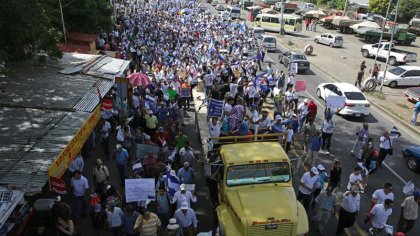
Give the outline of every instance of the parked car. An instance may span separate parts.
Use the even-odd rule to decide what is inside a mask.
[[[263,28],[259,27],[254,27],[253,29],[255,36],[257,39],[261,39],[264,34],[265,34],[265,30]]]
[[[398,66],[387,71],[385,79],[384,78],[384,71],[380,71],[378,75],[379,80],[380,79],[384,79],[384,85],[394,88],[398,86],[420,86],[420,66]]]
[[[263,0],[263,3],[270,5],[274,5],[276,3],[282,1],[280,0]]]
[[[357,117],[368,116],[370,113],[370,103],[365,97],[359,88],[358,88],[352,84],[346,83],[321,83],[317,88],[316,92],[317,96],[321,98],[326,101],[328,97],[332,95],[335,96],[342,96],[346,97],[344,107],[337,110],[338,114],[346,116],[353,116]]]
[[[416,62],[417,54],[403,50],[397,49],[393,46],[395,45],[388,42],[383,42],[381,43],[373,44],[369,44],[363,45],[361,49],[362,55],[362,56],[367,58],[370,57],[375,57],[377,53],[378,57],[378,58],[386,60],[389,56],[388,64],[395,66],[401,63],[404,64],[408,62]],[[390,53],[388,54],[389,48],[391,45],[391,49]]]
[[[212,0],[211,5],[214,6],[219,5],[217,4],[222,3],[222,1],[220,0]]]
[[[221,13],[220,11],[220,16],[223,21],[229,21],[231,18],[230,13],[226,11],[222,11]]]
[[[291,63],[297,63],[298,68],[298,72],[304,72],[310,69],[310,62],[309,62],[304,54],[300,52],[296,51],[288,51],[280,55],[279,56],[279,62],[283,64],[287,67],[289,67]]]
[[[420,101],[420,87],[411,87],[413,88],[409,88],[405,91],[405,95],[408,101],[409,100],[411,102],[416,103]]]
[[[263,35],[262,34],[261,39],[258,40],[259,45],[263,45],[267,50],[268,51],[276,51],[277,49],[277,42],[275,37],[270,35]]]
[[[319,35],[315,36],[314,41],[317,43],[323,44],[327,45],[331,47],[342,47],[343,45],[343,38],[342,36],[328,33],[326,33]]]
[[[224,11],[225,9],[225,5],[223,4],[217,4],[215,8],[217,11]]]
[[[415,171],[419,171],[420,169],[420,145],[415,145],[404,148],[402,151],[403,157],[407,160],[407,164],[408,168]]]

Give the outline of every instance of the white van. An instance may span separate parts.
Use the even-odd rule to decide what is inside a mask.
[[[216,6],[218,4],[222,4],[222,1],[220,0],[212,0],[211,4],[212,6]]]
[[[267,50],[268,51],[276,51],[277,46],[276,39],[274,36],[268,35],[262,35],[262,38],[260,40],[260,45],[264,46]]]
[[[231,6],[227,6],[225,11],[227,11],[229,13],[232,20],[235,19],[241,18],[240,17],[241,13],[241,9],[238,7]]]

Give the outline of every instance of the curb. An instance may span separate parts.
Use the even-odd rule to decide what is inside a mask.
[[[371,100],[373,99],[368,99],[368,100],[371,104],[375,108],[388,115],[394,122],[403,126],[407,129],[417,134],[418,135],[420,135],[420,130],[413,128],[413,126],[408,122],[395,115],[387,110],[377,103],[373,101]],[[313,62],[311,62],[311,66],[312,65],[318,70],[324,73],[330,77],[330,78],[336,82],[342,82],[337,79],[337,77],[333,75],[328,71]],[[282,47],[283,47],[289,50],[294,50],[286,44],[284,44],[284,40],[280,37],[282,41]]]

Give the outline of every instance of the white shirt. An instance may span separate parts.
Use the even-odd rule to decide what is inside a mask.
[[[294,85],[295,83],[295,78],[293,76],[289,76],[287,80],[287,84],[291,84]]]
[[[86,178],[83,176],[81,176],[80,179],[77,179],[74,177],[71,178],[71,185],[73,188],[73,194],[78,197],[83,197],[85,194],[86,190],[90,189],[89,188],[88,182]]]
[[[222,125],[223,124],[219,121],[218,120],[215,126],[212,121],[209,121],[208,124],[209,134],[210,138],[219,137],[221,132]]]
[[[109,137],[109,133],[111,129],[111,127],[110,122],[106,121],[105,122],[101,130],[101,137],[104,138],[104,139]]]
[[[114,209],[112,212],[108,210],[106,210],[108,222],[109,222],[109,226],[112,228],[122,226],[123,224],[123,211],[118,207],[114,207]]]
[[[347,196],[345,195],[349,192],[347,192],[343,194],[343,201],[342,199],[341,207],[345,210],[351,213],[353,213],[360,210],[360,195],[358,192],[354,197],[351,193]]]
[[[259,128],[267,128],[271,126],[271,121],[269,117],[265,118],[267,119],[261,121],[259,124]],[[262,119],[262,116],[261,117]]]
[[[361,174],[357,175],[356,175],[353,173],[351,173],[349,177],[349,182],[347,186],[347,188],[349,191],[352,185],[352,183],[361,182],[363,179]]]
[[[286,99],[288,102],[292,101],[293,97],[293,93],[289,91],[286,91],[285,95]]]
[[[194,203],[198,200],[197,199],[190,191],[186,191],[185,194],[182,194],[180,190],[174,194],[172,201],[171,199],[171,204],[177,203],[177,209],[180,209],[182,202],[186,201],[191,209],[191,202],[195,202]]]
[[[371,223],[372,227],[377,228],[383,228],[386,223],[388,218],[392,213],[392,208],[390,208],[386,209],[383,204],[377,204],[371,209],[370,213],[373,215],[372,218]]]
[[[308,111],[307,104],[306,105],[303,101],[300,105],[299,103],[298,110],[300,110],[302,114],[307,114]]]
[[[376,204],[383,204],[386,199],[392,199],[390,200],[394,201],[394,194],[391,192],[387,194],[386,195],[383,189],[377,189],[371,196],[377,200]]]
[[[285,131],[287,134],[287,142],[291,142],[293,137],[294,133],[293,129],[286,129],[286,131]]]
[[[303,184],[307,187],[312,189],[314,185],[318,178],[318,175],[311,176],[310,173],[311,172],[306,172],[302,177],[300,182],[301,184],[299,187],[299,191],[304,194],[309,195],[312,193],[311,191],[301,185]]]
[[[383,136],[381,137],[380,138],[380,148],[387,149],[393,148],[392,147],[392,139],[390,137],[386,138]]]
[[[73,160],[68,168],[71,173],[72,173],[76,170],[80,170],[78,171],[83,172],[84,165],[84,161],[82,157],[82,156],[78,155],[80,156],[78,156]]]
[[[257,121],[259,117],[258,112],[259,111],[255,110],[253,111],[249,111],[249,114],[248,114],[250,118],[253,122]],[[252,124],[251,122],[248,122],[248,126],[250,130],[251,129],[255,130],[257,126],[256,124]]]

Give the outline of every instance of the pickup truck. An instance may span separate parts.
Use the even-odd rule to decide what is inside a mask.
[[[404,64],[408,62],[416,62],[417,54],[415,53],[410,52],[398,49],[395,48],[394,45],[388,42],[382,42],[384,43],[371,44],[363,45],[361,49],[362,55],[362,56],[367,58],[371,57],[375,57],[378,51],[378,58],[384,59],[387,60],[389,47],[391,46],[391,51],[389,55],[389,58],[388,63],[391,65],[395,66],[399,64]]]

